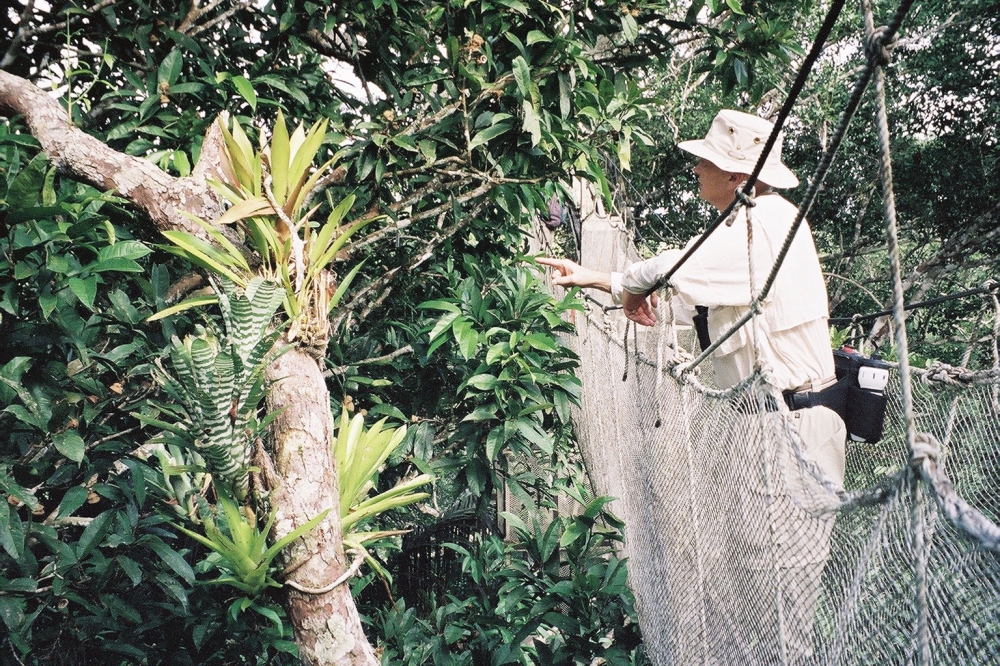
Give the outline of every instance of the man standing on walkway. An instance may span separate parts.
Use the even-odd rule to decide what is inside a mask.
[[[739,599],[714,600],[710,663],[769,664],[812,664],[812,617],[829,548],[833,516],[817,518],[803,509],[793,476],[795,461],[750,433],[720,445],[721,455],[732,457],[733,478],[739,478],[739,497],[733,501],[743,515],[732,517],[741,523],[730,537],[729,574],[741,579],[731,585]],[[784,419],[805,456],[835,485],[843,484],[846,429],[839,415],[825,405],[835,403],[836,377],[828,330],[829,307],[824,279],[809,226],[802,221],[754,325],[743,326],[717,346],[712,359],[717,386],[732,387],[759,369],[766,382],[781,392],[790,411],[763,415]],[[796,207],[774,191],[798,186],[798,179],[781,161],[781,139],[767,156],[752,194],[752,206],[742,207],[732,223],[720,225],[669,279],[676,305],[692,310],[707,307],[707,334],[716,341],[745,315],[772,268],[798,213]],[[701,197],[720,211],[726,209],[747,181],[773,128],[771,122],[743,112],[724,110],[717,114],[704,140],[681,141],[678,147],[699,158],[694,168]],[[657,297],[654,289],[685,252],[677,248],[629,266],[622,274],[591,270],[567,259],[539,258],[538,263],[552,267],[555,285],[596,289],[610,293],[629,319],[644,326],[654,326]],[[779,479],[760,478],[769,462],[784,470]],[[742,623],[742,629],[734,633],[728,623]]]

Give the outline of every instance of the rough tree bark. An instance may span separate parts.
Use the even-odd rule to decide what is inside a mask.
[[[280,484],[272,496],[278,507],[274,538],[279,538],[329,508],[328,517],[315,529],[291,545],[286,555],[290,578],[302,587],[320,589],[339,578],[347,569],[343,548],[335,462],[330,441],[330,397],[316,359],[301,349],[291,349],[268,370],[269,379],[276,381],[267,401],[270,409],[281,412],[274,424],[275,466]],[[180,229],[205,237],[202,229],[182,214],[182,210],[209,220],[221,214],[221,207],[205,183],[205,175],[211,171],[219,142],[209,135],[195,171],[187,178],[174,178],[146,160],[120,153],[71,125],[68,116],[58,102],[25,79],[0,71],[0,115],[21,115],[44,152],[60,172],[127,199],[160,230]],[[315,594],[291,591],[287,607],[304,664],[374,665],[378,662],[364,634],[349,588],[344,583],[325,593]]]
[[[301,349],[294,349],[282,356],[267,369],[267,380],[272,383],[268,393],[268,411],[279,411],[273,426],[275,464],[280,476],[280,486],[270,495],[278,511],[275,523],[275,538],[280,538],[327,508],[334,507],[330,515],[313,530],[291,544],[285,552],[286,576],[300,587],[323,592],[289,591],[288,606],[303,662],[310,664],[378,664],[372,649],[362,632],[360,620],[347,582],[328,589],[347,569],[343,545],[339,515],[339,491],[331,445],[332,423],[329,392],[315,358]]]

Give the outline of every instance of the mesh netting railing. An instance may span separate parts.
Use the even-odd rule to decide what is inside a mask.
[[[593,307],[566,342],[581,356],[582,403],[574,425],[596,492],[617,498],[611,507],[626,523],[626,555],[648,652],[654,664],[992,664],[1000,641],[1000,464],[997,371],[975,372],[945,368],[911,372],[914,425],[923,446],[908,447],[898,372],[886,390],[889,400],[885,434],[877,444],[848,441],[843,489],[820,470],[788,424],[797,412],[788,412],[760,376],[727,391],[711,390],[711,360],[678,382],[669,369],[690,358],[695,342],[691,332],[662,321],[654,331],[626,332],[622,315]],[[584,221],[584,245],[607,243],[599,217]]]

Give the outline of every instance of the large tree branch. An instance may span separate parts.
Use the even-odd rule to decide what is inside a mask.
[[[173,177],[145,159],[116,151],[71,124],[67,113],[56,100],[26,79],[0,70],[0,113],[23,116],[31,132],[52,164],[62,173],[75,177],[103,191],[111,191],[127,199],[143,212],[160,230],[179,229],[204,237],[204,232],[197,224],[181,213],[186,212],[210,220],[222,214],[220,205],[202,179]],[[202,168],[198,175],[205,175]]]
[[[947,239],[933,256],[918,265],[902,280],[903,292],[911,291],[908,297],[910,303],[922,300],[936,283],[961,268],[969,268],[969,257],[979,252],[987,245],[1000,237],[1000,204],[990,211],[977,217],[959,233]],[[883,317],[874,324],[868,340],[873,343],[879,343],[889,332],[890,317]],[[891,302],[885,305],[886,310],[892,306]]]

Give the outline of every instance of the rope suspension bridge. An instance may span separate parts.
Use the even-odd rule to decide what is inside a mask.
[[[904,0],[884,27],[876,29],[868,0],[863,0],[868,62],[856,82],[843,115],[801,201],[800,212],[768,275],[752,280],[761,286],[746,316],[695,357],[695,333],[676,319],[669,303],[670,277],[698,248],[697,242],[663,279],[657,327],[636,331],[616,309],[592,300],[566,343],[579,354],[583,404],[575,415],[575,430],[596,492],[615,497],[612,508],[625,522],[630,579],[649,656],[656,666],[676,664],[791,665],[1000,664],[1000,360],[996,339],[1000,329],[1000,303],[994,283],[958,296],[982,295],[994,307],[993,366],[979,370],[936,364],[923,370],[909,367],[905,319],[904,305],[883,75],[892,42],[913,2]],[[816,464],[789,423],[793,416],[762,370],[724,391],[711,385],[712,353],[745,326],[753,327],[796,231],[816,199],[850,123],[871,82],[876,99],[887,248],[891,261],[894,306],[877,316],[892,316],[899,363],[890,364],[884,433],[876,442],[848,440],[843,484]],[[608,214],[579,186],[582,264],[602,271],[618,270],[638,257],[621,220]],[[834,2],[775,122],[775,128],[743,192],[749,192],[845,3]],[[753,199],[738,195],[705,232],[705,238]],[[799,561],[787,559],[787,544],[795,542]],[[807,618],[788,609],[810,608]]]

